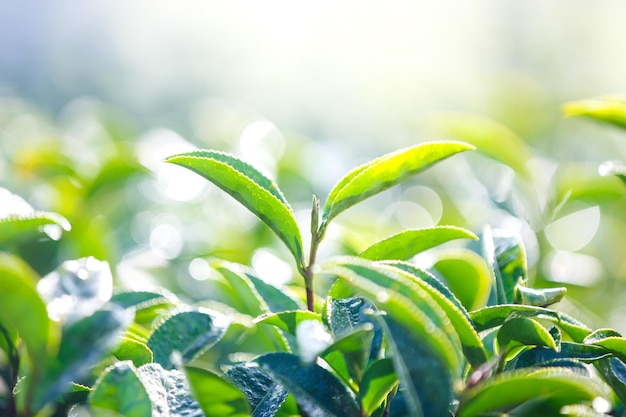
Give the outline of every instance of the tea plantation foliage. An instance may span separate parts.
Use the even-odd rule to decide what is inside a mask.
[[[195,285],[211,289],[197,294],[179,287],[171,277],[187,273],[190,256],[176,254],[163,264],[132,265],[131,234],[151,223],[129,220],[147,204],[159,205],[159,190],[149,188],[147,200],[134,191],[150,173],[132,157],[124,125],[103,122],[110,140],[103,146],[94,143],[65,142],[82,148],[75,159],[45,135],[26,151],[13,143],[3,161],[3,174],[19,178],[0,190],[0,414],[8,416],[298,416],[442,416],[624,416],[626,396],[626,339],[611,328],[591,328],[583,318],[562,310],[565,287],[532,288],[535,261],[529,266],[528,228],[504,227],[507,223],[485,224],[472,231],[454,224],[404,230],[366,246],[354,241],[372,236],[365,226],[343,222],[360,202],[402,183],[418,184],[434,164],[445,170],[447,181],[463,183],[452,168],[471,152],[515,171],[519,179],[508,199],[491,199],[492,205],[521,223],[518,209],[532,201],[532,172],[523,164],[529,150],[507,129],[483,118],[450,114],[442,119],[452,140],[425,142],[384,155],[347,172],[321,199],[313,195],[309,219],[303,223],[275,180],[236,155],[215,150],[194,150],[169,156],[156,164],[183,167],[208,180],[212,201],[228,194],[259,219],[251,230],[239,231],[237,225],[177,203],[181,230],[201,240],[210,240],[204,224],[227,222],[223,241],[203,249],[208,256],[193,258],[211,276]],[[565,112],[626,128],[626,102],[615,99],[594,99],[567,104]],[[270,246],[298,275],[280,287],[268,282],[247,264],[254,249]],[[554,190],[543,216],[553,216],[568,198],[564,190]],[[604,166],[604,171],[626,181],[626,169],[616,162]],[[54,211],[39,211],[22,198],[35,194]],[[461,219],[450,200],[444,200],[448,219]],[[3,123],[19,123],[16,112],[4,112]],[[40,123],[38,133],[54,134],[33,117],[22,123]],[[231,208],[237,205],[231,200],[221,203]]]

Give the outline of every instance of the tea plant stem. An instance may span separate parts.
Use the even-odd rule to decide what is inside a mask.
[[[317,256],[317,252],[321,241],[321,237],[318,232],[314,232],[316,233],[312,233],[312,238],[308,264],[304,272],[307,302],[307,307],[309,311],[314,312],[314,275],[314,268]]]

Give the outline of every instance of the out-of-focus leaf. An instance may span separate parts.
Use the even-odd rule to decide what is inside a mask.
[[[250,416],[250,409],[246,395],[229,381],[216,373],[203,369],[191,367],[185,367],[184,371],[188,381],[192,395],[196,399],[205,415],[206,416],[245,417]]]
[[[137,372],[152,403],[153,416],[166,417],[205,417],[198,401],[191,395],[188,382],[183,372],[176,370],[164,370],[158,363],[152,363],[140,367]]]
[[[467,311],[461,306],[459,301],[447,290],[443,284],[437,282],[437,279],[429,273],[407,263],[388,263],[401,270],[410,274],[416,284],[426,291],[443,310],[447,316],[457,333],[462,345],[464,354],[472,366],[477,366],[481,365],[487,361],[487,355],[483,345],[469,318]]]
[[[66,320],[70,315],[75,317],[88,316],[97,310],[110,300],[112,295],[113,279],[108,262],[96,260],[93,256],[79,259],[65,261],[56,269],[41,279],[36,288],[47,303],[48,313],[53,320]]]
[[[50,363],[41,382],[37,387],[34,404],[34,409],[38,409],[49,402],[55,400],[64,392],[69,389],[70,382],[79,382],[88,375],[92,367],[101,359],[104,354],[118,345],[125,330],[130,324],[133,318],[131,313],[117,306],[110,305],[88,316],[64,325],[58,353]]]
[[[323,224],[326,224],[344,210],[374,195],[394,186],[423,171],[438,162],[460,152],[474,149],[474,147],[465,143],[452,141],[442,141],[425,143],[384,155],[356,168],[344,176],[334,187],[330,193],[323,209]]]
[[[476,253],[467,249],[460,248],[439,253],[436,261],[433,265],[434,270],[443,278],[450,289],[460,301],[466,310],[471,311],[485,306],[489,297],[491,290],[491,278],[488,267],[483,259]]]
[[[240,390],[246,394],[249,403],[252,409],[252,417],[273,417],[283,404],[287,398],[288,392],[286,388],[278,382],[274,381],[258,368],[242,365],[238,365],[231,368],[227,373],[233,382]]]
[[[138,376],[135,368],[130,361],[118,362],[108,369],[99,380],[89,398],[89,403],[98,416],[104,410],[114,412],[126,417],[152,417],[152,405],[149,397],[141,381]]]
[[[356,417],[360,415],[357,403],[352,393],[334,376],[328,371],[316,364],[303,365],[297,356],[285,353],[271,353],[255,359],[255,362],[274,379],[278,381],[288,389],[295,397],[301,409],[309,415],[323,417]]]
[[[299,268],[304,270],[304,260],[301,235],[292,210],[289,204],[276,184],[252,166],[232,155],[216,151],[204,150],[171,156],[165,161],[185,167],[197,173],[210,181],[233,197],[248,209],[273,230],[289,249],[293,255]]]
[[[507,318],[512,315],[516,317],[532,317],[549,320],[557,325],[571,337],[573,341],[580,343],[592,332],[588,327],[574,319],[564,313],[540,307],[513,304],[509,305],[489,306],[476,311],[470,312],[470,316],[478,332],[502,325]]]
[[[599,97],[569,102],[564,105],[563,110],[566,116],[583,116],[599,122],[610,124],[622,129],[626,129],[626,99],[619,97]]]
[[[426,250],[440,245],[449,241],[464,238],[478,240],[477,236],[465,229],[453,226],[438,226],[430,228],[406,230],[376,243],[365,250],[358,256],[372,260],[408,260],[417,254]]]
[[[604,161],[598,168],[598,172],[603,176],[613,175],[618,177],[623,183],[626,183],[626,166],[620,163],[613,161]]]
[[[154,354],[154,361],[167,369],[171,369],[176,365],[173,361],[172,354],[178,351],[184,364],[188,363],[207,350],[222,338],[231,322],[224,316],[198,310],[199,311],[183,311],[168,318],[156,328],[150,337],[147,344]]]
[[[610,390],[602,382],[566,368],[544,368],[540,369],[525,369],[501,373],[466,391],[462,398],[457,415],[459,417],[470,417],[484,415],[490,412],[505,412],[540,397],[550,401],[552,407],[559,408],[568,405],[589,402],[597,397],[610,398]]]
[[[362,409],[365,416],[368,416],[378,409],[389,394],[398,384],[398,377],[395,372],[392,359],[385,358],[374,362],[366,369],[362,379],[359,394]]]
[[[510,319],[504,322],[497,334],[498,344],[503,352],[508,352],[512,347],[519,346],[539,346],[548,347],[556,351],[559,347],[556,344],[551,334],[540,324],[531,318],[519,317]]]
[[[305,310],[297,310],[295,311],[284,311],[284,312],[268,314],[257,317],[254,321],[256,323],[263,323],[275,326],[295,336],[297,326],[303,321],[312,320],[321,322],[321,315],[318,313],[312,312]]]
[[[484,255],[487,261],[492,277],[497,304],[510,304],[516,302],[516,288],[520,282],[525,282],[527,277],[527,268],[526,253],[524,245],[519,234],[499,229],[494,229],[486,228],[483,234],[483,245]]]
[[[517,285],[517,292],[521,300],[522,304],[542,307],[546,307],[560,301],[565,296],[567,289],[563,287],[540,289],[534,289],[521,285]]]
[[[56,213],[41,211],[36,210],[20,197],[1,187],[0,188],[0,243],[14,243],[27,237],[32,237],[32,233],[40,233],[45,232],[45,226],[56,226],[58,231],[64,230],[69,231],[71,227],[67,219]]]
[[[467,142],[475,146],[478,151],[514,169],[516,173],[526,178],[531,178],[526,162],[532,158],[532,153],[521,138],[509,129],[491,119],[479,115],[458,113],[443,113],[435,116],[433,120],[437,128],[449,137]]]
[[[435,354],[440,355],[442,359],[456,374],[460,372],[461,356],[461,344],[455,329],[448,320],[444,311],[431,296],[412,279],[396,268],[358,258],[345,257],[324,264],[322,271],[335,275],[344,280],[351,286],[371,299],[379,309],[385,311],[406,328],[410,329],[412,337],[425,342]]]
[[[135,367],[139,367],[145,364],[153,362],[153,354],[146,344],[129,337],[123,337],[120,344],[113,352],[113,354],[117,359],[122,361],[127,360],[131,360]]]
[[[143,291],[121,292],[113,295],[110,301],[127,309],[135,312],[135,322],[144,326],[150,327],[154,320],[162,316],[167,312],[180,303],[175,295],[161,289],[159,292],[147,291]]]
[[[35,369],[41,369],[47,363],[48,355],[54,353],[58,344],[60,329],[57,323],[50,320],[44,302],[40,297],[35,288],[35,284],[39,278],[35,272],[21,259],[10,254],[0,252],[0,313],[0,325],[6,329],[8,334],[18,334],[24,343]]]
[[[431,349],[424,339],[415,337],[415,333],[391,316],[379,316],[389,343],[391,347],[391,356],[396,374],[400,383],[399,388],[403,395],[410,417],[449,417],[449,406],[454,397],[453,384],[453,370],[441,359],[441,355]]]

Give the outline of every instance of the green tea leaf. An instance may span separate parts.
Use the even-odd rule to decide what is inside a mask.
[[[358,258],[344,257],[323,265],[322,271],[333,274],[344,280],[351,286],[371,299],[379,309],[385,311],[406,327],[410,329],[415,338],[424,340],[430,347],[433,352],[442,356],[443,361],[456,372],[460,372],[460,366],[462,359],[460,352],[461,345],[457,333],[449,321],[445,313],[433,298],[411,278],[396,268]]]
[[[588,402],[597,397],[610,398],[610,392],[606,386],[598,380],[579,373],[566,368],[544,368],[540,369],[525,369],[501,373],[466,391],[461,400],[457,417],[470,417],[484,415],[490,412],[505,412],[540,397],[550,400],[553,406],[557,407]]]
[[[35,285],[39,278],[35,272],[23,261],[19,258],[10,254],[0,252],[0,313],[0,325],[7,330],[7,334],[18,334],[24,344],[36,370],[45,367],[49,355],[54,355],[59,342],[60,330],[58,323],[49,320],[45,303],[35,289]],[[31,378],[36,379],[33,375]]]
[[[429,273],[407,263],[388,264],[395,266],[403,271],[408,272],[418,285],[426,291],[436,301],[446,314],[451,323],[454,327],[459,337],[462,344],[464,354],[472,366],[477,366],[481,365],[487,361],[487,355],[479,336],[473,326],[465,309],[449,290],[441,290],[446,287],[437,281],[437,279]]]
[[[398,378],[395,372],[392,359],[385,358],[374,362],[366,369],[362,379],[359,394],[361,407],[365,416],[369,416],[380,407],[387,397],[398,384]]]
[[[228,370],[227,375],[240,390],[246,394],[249,403],[252,409],[252,417],[273,417],[284,403],[287,398],[288,392],[284,386],[274,381],[257,367],[242,365],[237,365]]]
[[[513,304],[510,305],[489,306],[476,311],[470,312],[470,316],[478,332],[493,328],[502,325],[507,318],[512,315],[516,317],[532,317],[549,320],[557,325],[571,337],[573,341],[580,343],[592,332],[588,327],[574,319],[564,313],[540,307]]]
[[[333,374],[316,364],[303,365],[297,356],[285,353],[270,353],[256,359],[255,362],[261,369],[283,385],[294,395],[300,408],[307,414],[322,417],[359,417],[359,408],[353,395]]]
[[[623,361],[626,362],[626,339],[622,337],[608,337],[601,339],[595,340],[590,343],[596,346],[599,346],[605,349],[609,352]]]
[[[328,346],[320,355],[337,373],[346,383],[354,387],[358,387],[358,382],[363,376],[363,372],[368,362],[370,355],[370,349],[374,335],[373,330],[373,324],[368,326],[363,326],[363,328],[345,336]]]
[[[512,347],[519,346],[539,346],[548,347],[556,351],[558,348],[551,334],[540,324],[536,321],[530,318],[520,317],[516,317],[505,321],[498,332],[497,338],[501,351],[508,352]]]
[[[400,383],[399,388],[403,395],[410,417],[445,417],[449,416],[448,408],[454,397],[453,382],[453,376],[454,370],[447,366],[446,362],[441,360],[441,355],[430,347],[423,338],[417,338],[415,333],[391,316],[379,316],[379,321],[384,330],[391,349],[391,356],[396,374]]]
[[[123,337],[120,344],[112,353],[120,361],[130,360],[136,368],[153,361],[153,355],[151,350],[143,343],[132,338],[127,337]]]
[[[540,289],[534,289],[518,284],[517,288],[517,292],[522,304],[544,307],[551,305],[561,300],[565,296],[567,289],[563,287]]]
[[[433,265],[433,269],[435,273],[443,278],[450,289],[458,299],[466,310],[470,311],[483,307],[487,304],[491,290],[492,282],[490,273],[486,263],[482,257],[476,253],[470,250],[461,248],[441,252],[436,254],[437,258]]]
[[[510,366],[513,368],[526,368],[535,366],[539,366],[557,361],[579,361],[587,363],[591,363],[600,360],[611,355],[601,347],[572,342],[561,342],[559,352],[551,348],[541,347],[536,347],[523,352],[511,361]]]
[[[64,325],[58,352],[45,371],[44,377],[37,387],[34,404],[34,408],[37,409],[54,400],[70,388],[70,382],[79,382],[89,374],[92,368],[105,354],[118,345],[124,332],[133,320],[132,313],[114,305],[109,305],[89,316],[82,318],[77,321],[68,323]]]
[[[135,368],[130,361],[118,362],[106,370],[102,377],[100,378],[89,397],[89,405],[93,408],[97,415],[103,410],[107,410],[118,413],[123,416],[128,417],[152,417],[152,405],[149,397],[141,381],[138,376]]]
[[[372,260],[407,260],[419,253],[452,240],[464,238],[478,240],[477,236],[465,229],[453,226],[438,226],[430,228],[406,230],[376,243],[365,250],[358,256]]]
[[[622,404],[626,402],[626,363],[615,357],[601,358],[596,364],[598,370],[605,380],[613,389],[615,393],[622,403]]]
[[[518,234],[503,230],[486,228],[483,234],[483,247],[492,278],[496,297],[497,304],[509,304],[517,302],[516,297],[516,289],[519,284],[525,282],[527,277],[527,269],[526,252],[522,239]]]
[[[581,116],[589,118],[599,122],[606,123],[622,129],[626,129],[626,99],[619,97],[599,97],[569,102],[564,105],[563,110],[565,115],[570,116]]]
[[[171,156],[165,161],[185,167],[197,173],[210,181],[233,197],[248,209],[275,232],[292,253],[299,268],[304,270],[304,260],[301,235],[292,210],[289,204],[276,184],[251,165],[229,154],[210,150],[204,150]]]
[[[250,416],[250,409],[246,395],[229,381],[223,377],[213,372],[203,369],[191,367],[185,367],[184,370],[192,394],[199,404],[205,416],[244,417]]]
[[[339,181],[330,193],[323,209],[323,224],[326,224],[344,210],[374,195],[394,186],[423,171],[438,162],[460,152],[474,149],[473,146],[461,142],[449,141],[423,143],[409,148],[400,150],[380,157],[358,167],[350,172]]]
[[[152,403],[153,415],[173,417],[203,417],[204,415],[200,405],[192,395],[189,389],[189,385],[184,373],[178,370],[164,370],[158,363],[151,363],[138,368],[137,373]]]
[[[257,317],[254,321],[256,323],[263,323],[275,326],[295,336],[297,327],[302,321],[313,320],[321,322],[321,315],[318,313],[312,312],[305,310],[298,310],[294,311],[284,311],[284,312],[268,314]]]
[[[229,320],[224,316],[199,310],[181,312],[168,318],[156,328],[150,337],[147,344],[154,354],[154,361],[167,369],[172,369],[175,365],[172,356],[175,351],[180,353],[183,364],[188,363],[218,342],[224,335],[230,324]]]

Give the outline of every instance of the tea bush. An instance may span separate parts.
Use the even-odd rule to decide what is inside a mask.
[[[510,135],[506,129],[482,119],[451,117],[445,121],[446,128],[461,140],[425,142],[381,156],[352,170],[337,182],[322,202],[313,194],[309,229],[304,230],[279,185],[256,167],[232,154],[213,150],[195,150],[170,156],[164,161],[194,171],[235,199],[273,232],[293,259],[300,281],[280,288],[265,281],[252,267],[226,259],[210,258],[214,296],[193,299],[165,286],[128,289],[117,284],[110,265],[123,257],[109,253],[99,240],[103,230],[115,224],[115,217],[95,221],[103,204],[118,206],[125,194],[111,202],[97,194],[104,187],[128,187],[115,179],[146,176],[145,169],[128,157],[122,142],[108,148],[110,158],[97,174],[83,175],[68,160],[47,164],[46,178],[62,183],[72,200],[58,200],[85,212],[76,225],[70,211],[37,211],[13,190],[0,189],[0,384],[0,410],[6,416],[255,416],[539,416],[624,416],[626,396],[626,339],[610,327],[595,329],[553,305],[564,299],[565,287],[534,288],[525,237],[517,230],[490,224],[475,232],[452,224],[399,231],[356,252],[351,245],[320,257],[330,230],[359,203],[406,181],[436,165],[453,166],[461,153],[477,150],[513,168],[522,177],[532,182],[532,174],[522,162],[527,148],[509,137],[510,148],[493,146],[494,138]],[[626,127],[626,102],[614,99],[594,99],[567,104],[566,113]],[[82,257],[66,260],[55,268],[46,247],[59,256],[71,250],[61,245],[68,235]],[[602,170],[626,181],[626,169],[614,161]],[[533,195],[521,186],[517,201],[526,205]],[[119,233],[123,242],[130,226],[124,222]],[[565,203],[556,198],[554,210]]]

